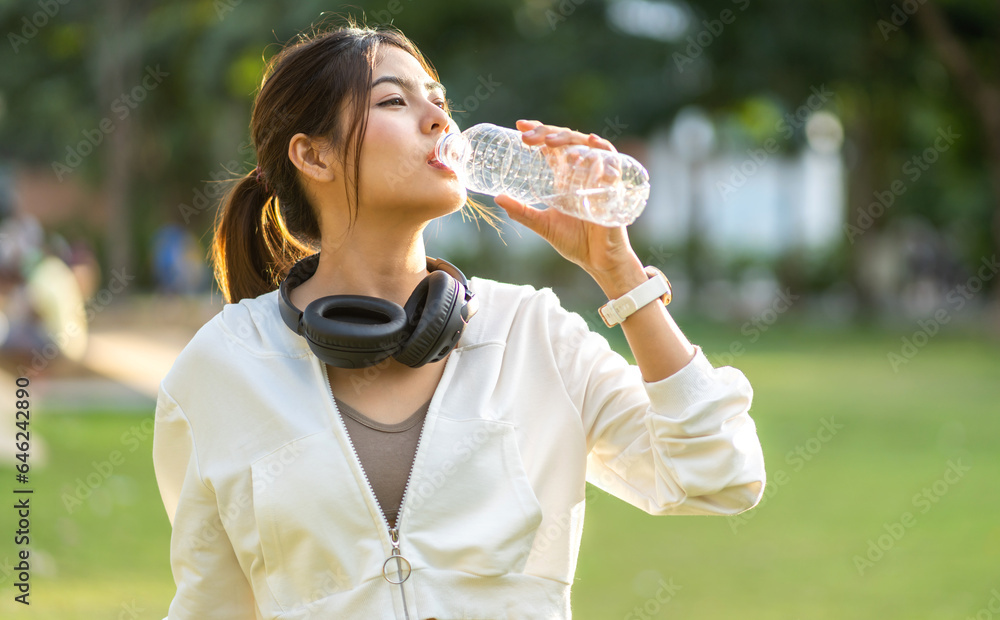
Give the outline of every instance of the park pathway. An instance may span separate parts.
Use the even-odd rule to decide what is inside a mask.
[[[97,411],[153,416],[159,383],[169,370],[177,356],[201,326],[222,309],[222,300],[217,293],[214,300],[207,296],[166,298],[153,295],[139,295],[118,299],[95,315],[91,323],[86,353],[79,364],[60,357],[46,362],[40,372],[30,376],[32,416],[84,414]],[[13,464],[15,450],[14,401],[16,385],[8,363],[0,372],[0,407],[5,412],[0,427],[0,463]],[[41,465],[48,455],[44,442],[32,437],[31,461]]]

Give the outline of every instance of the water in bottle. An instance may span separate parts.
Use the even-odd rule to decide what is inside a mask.
[[[520,131],[485,123],[470,127],[461,133],[447,133],[436,144],[435,157],[454,171],[467,189],[493,196],[505,193],[526,204],[542,204],[579,218],[609,227],[631,224],[642,211],[648,199],[649,187],[648,173],[640,163],[628,155],[581,145],[568,145],[553,147],[542,145],[530,146],[524,143]]]

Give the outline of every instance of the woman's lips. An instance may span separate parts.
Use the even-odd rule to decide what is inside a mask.
[[[436,147],[430,151],[427,156],[427,164],[438,169],[445,170],[454,173],[454,171],[448,166],[436,158]]]
[[[451,168],[446,165],[438,160],[432,159],[427,162],[431,166],[443,170],[454,173]]]

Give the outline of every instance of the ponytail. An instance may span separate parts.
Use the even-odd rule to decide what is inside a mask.
[[[283,276],[295,262],[315,252],[310,246],[299,241],[290,233],[279,213],[278,198],[272,194],[261,176],[254,170],[236,183],[223,200],[223,206],[217,213],[211,253],[214,275],[226,303],[237,303],[244,298],[253,298],[275,289]]]

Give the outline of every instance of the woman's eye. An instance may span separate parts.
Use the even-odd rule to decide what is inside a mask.
[[[407,105],[402,97],[395,97],[393,98],[379,103],[378,106],[383,107],[402,105]],[[432,102],[443,110],[449,109],[449,102],[445,100],[439,100]]]

